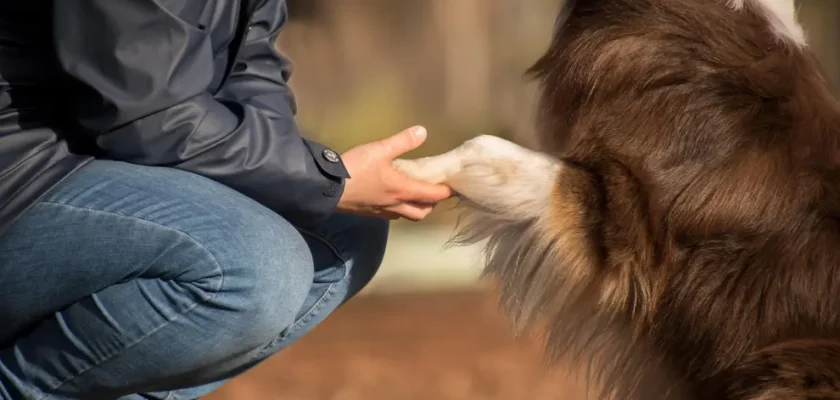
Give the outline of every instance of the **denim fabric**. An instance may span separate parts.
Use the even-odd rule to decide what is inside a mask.
[[[384,220],[336,214],[315,229],[300,231],[275,213],[235,191],[204,177],[169,168],[138,166],[120,162],[95,161],[68,178],[31,209],[0,240],[0,399],[187,399],[198,398],[297,340],[370,281],[382,260],[389,226]]]

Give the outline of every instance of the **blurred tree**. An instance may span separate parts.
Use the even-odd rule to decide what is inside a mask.
[[[804,27],[811,48],[817,53],[828,78],[832,83],[836,92],[840,94],[840,54],[837,44],[840,39],[840,26],[836,22],[840,12],[840,2],[823,0],[799,0],[796,2],[799,19]]]
[[[489,9],[492,4],[485,0],[460,0],[456,1],[438,1],[433,3],[439,31],[443,36],[442,44],[444,52],[445,113],[450,116],[458,116],[467,122],[471,122],[486,116],[489,109],[492,82],[490,78],[492,71]]]
[[[315,20],[322,16],[325,2],[322,0],[287,0],[287,5],[290,19],[296,20],[307,21]]]

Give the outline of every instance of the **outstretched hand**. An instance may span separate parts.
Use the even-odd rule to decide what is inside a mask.
[[[337,206],[338,211],[356,214],[375,216],[390,219],[403,218],[414,221],[419,221],[429,215],[437,203],[452,196],[452,189],[442,184],[431,184],[415,180],[392,167],[392,161],[401,155],[418,147],[425,141],[427,134],[424,127],[412,127],[388,138],[355,147],[345,152],[342,156],[345,165],[351,177],[347,179],[344,192]]]

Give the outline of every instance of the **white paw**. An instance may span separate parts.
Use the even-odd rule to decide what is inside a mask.
[[[402,172],[412,178],[420,181],[437,184],[445,182],[450,176],[454,175],[458,167],[454,165],[451,161],[448,162],[443,156],[430,157],[412,160],[406,160],[400,159],[394,160],[392,164],[395,169]]]
[[[412,160],[394,160],[394,167],[415,179],[433,183],[444,183],[450,186],[462,197],[488,211],[516,218],[529,218],[542,211],[553,188],[559,169],[559,163],[547,155],[527,149],[507,140],[489,135],[483,135],[467,141],[458,147],[441,155]]]

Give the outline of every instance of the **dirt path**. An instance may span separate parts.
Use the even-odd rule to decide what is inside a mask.
[[[487,295],[467,293],[445,293],[440,294],[361,297],[350,302],[309,335],[284,352],[275,356],[255,369],[232,381],[206,400],[518,400],[573,400],[583,398],[574,386],[556,372],[550,373],[541,368],[539,354],[535,345],[512,339],[510,327],[497,311],[494,303]]]

